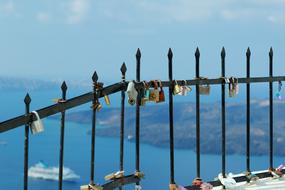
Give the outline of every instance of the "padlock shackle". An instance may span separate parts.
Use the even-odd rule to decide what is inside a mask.
[[[40,118],[38,113],[35,111],[30,112],[35,115],[36,119],[36,120],[40,120],[42,118]]]

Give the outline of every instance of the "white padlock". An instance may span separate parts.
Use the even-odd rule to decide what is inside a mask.
[[[139,185],[135,185],[135,190],[142,190],[142,187]]]
[[[131,83],[130,81],[127,88],[128,100],[129,104],[134,105],[136,102],[138,93],[136,89],[135,88],[135,83],[131,81]]]
[[[35,115],[36,119],[36,120],[31,123],[31,126],[30,124],[32,134],[36,134],[44,131],[44,127],[42,122],[37,112],[35,111],[30,112]]]
[[[179,93],[178,94],[182,96],[187,96],[189,91],[190,93],[192,91],[191,87],[185,86],[181,86],[180,89],[181,87],[181,92]]]

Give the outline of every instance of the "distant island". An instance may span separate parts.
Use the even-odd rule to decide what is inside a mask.
[[[63,81],[59,80],[48,80],[34,79],[26,78],[14,77],[0,76],[0,90],[15,91],[26,91],[45,90],[60,89],[60,87]],[[68,88],[77,89],[82,89],[86,90],[91,89],[92,86],[90,81],[85,81],[75,80],[73,81],[69,81],[67,82]]]
[[[150,104],[141,108],[141,137],[141,142],[158,147],[165,148],[169,148],[169,130],[168,107],[165,103],[156,105]],[[221,109],[220,103],[209,103],[205,104],[201,104],[201,152],[205,154],[220,154],[221,150]],[[226,146],[227,154],[245,154],[246,148],[246,105],[243,103],[236,103],[234,104],[227,104],[226,109]],[[195,151],[196,135],[196,128],[195,103],[174,103],[174,122],[175,148],[180,149],[187,149]],[[269,113],[268,108],[269,104],[269,100],[252,100],[251,105],[251,155],[268,155],[269,149]],[[97,113],[97,122],[101,127],[97,129],[96,134],[103,137],[119,137],[120,131],[120,108],[104,108]],[[274,101],[274,154],[284,156],[285,154],[285,135],[284,131],[285,127],[284,117],[285,109],[285,101]],[[129,138],[131,141],[135,141],[135,107],[126,107],[125,114],[125,138]],[[91,110],[70,113],[66,116],[68,121],[87,124],[91,123]]]

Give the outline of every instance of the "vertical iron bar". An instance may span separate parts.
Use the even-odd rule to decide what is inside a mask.
[[[62,185],[63,171],[63,167],[64,149],[64,138],[65,120],[65,111],[64,109],[61,113],[61,123],[60,140],[60,149],[59,166],[59,190],[62,190]],[[64,103],[65,99],[66,101],[66,96],[67,86],[65,82],[66,81],[64,81],[61,86],[62,94],[62,99],[58,102],[60,103]]]
[[[249,172],[250,172],[250,83],[247,83],[246,86],[246,171]],[[250,76],[250,59],[251,53],[249,48],[248,47],[246,54],[246,76],[249,80]]]
[[[225,85],[224,81],[221,85],[221,99],[222,113],[222,174],[224,178],[225,176],[226,157],[226,134],[225,111]],[[221,73],[222,77],[225,77],[225,57],[226,55],[224,47],[223,46],[221,53]]]
[[[140,170],[140,90],[138,90],[138,95],[136,105],[136,171],[139,172]],[[136,55],[136,81],[139,82],[140,82],[140,64],[141,54],[140,49],[138,49]],[[140,185],[140,182],[137,182],[136,185]]]
[[[173,88],[173,84],[172,67],[172,62],[173,54],[171,48],[170,48],[168,52],[168,63],[169,81],[170,82],[169,89],[169,119],[170,143],[170,184],[175,184],[174,177],[174,138],[173,121],[173,94],[172,96]]]
[[[121,92],[121,115],[120,132],[120,171],[123,171],[124,169],[124,123],[125,105],[125,90],[124,88]],[[122,83],[125,83],[125,74],[127,70],[125,63],[122,64],[120,71],[121,69],[122,77]],[[118,188],[121,190],[122,190],[122,187]]]
[[[269,82],[269,118],[270,142],[270,166],[269,166],[272,170],[273,168],[273,87],[272,82]],[[269,77],[272,77],[273,75],[273,50],[271,46],[269,54]]]
[[[24,149],[24,190],[28,190],[28,164],[29,146],[29,129],[30,123],[26,123],[25,126],[25,132]],[[25,114],[29,116],[30,108],[31,99],[28,93],[25,97],[24,101],[25,105]]]
[[[197,177],[200,177],[200,97],[199,86],[200,85],[196,84],[196,161]],[[200,53],[198,47],[197,48],[195,53],[196,67],[196,79],[198,80],[200,76],[199,71],[199,63]]]
[[[93,83],[93,92],[92,109],[92,129],[91,146],[91,168],[90,181],[90,185],[94,185],[94,177],[95,167],[94,163],[95,157],[95,138],[96,120],[96,110],[94,106],[96,104],[97,98],[97,92],[96,85],[97,87],[98,76],[96,72],[97,71],[95,71],[92,77]]]

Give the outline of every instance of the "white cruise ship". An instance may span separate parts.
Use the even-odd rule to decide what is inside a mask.
[[[49,167],[41,161],[28,169],[28,176],[34,178],[42,179],[47,180],[58,180],[59,172],[59,168],[57,167]],[[74,173],[75,172],[68,168],[64,167],[63,170],[63,181],[67,181],[74,182],[78,180],[81,177]]]

